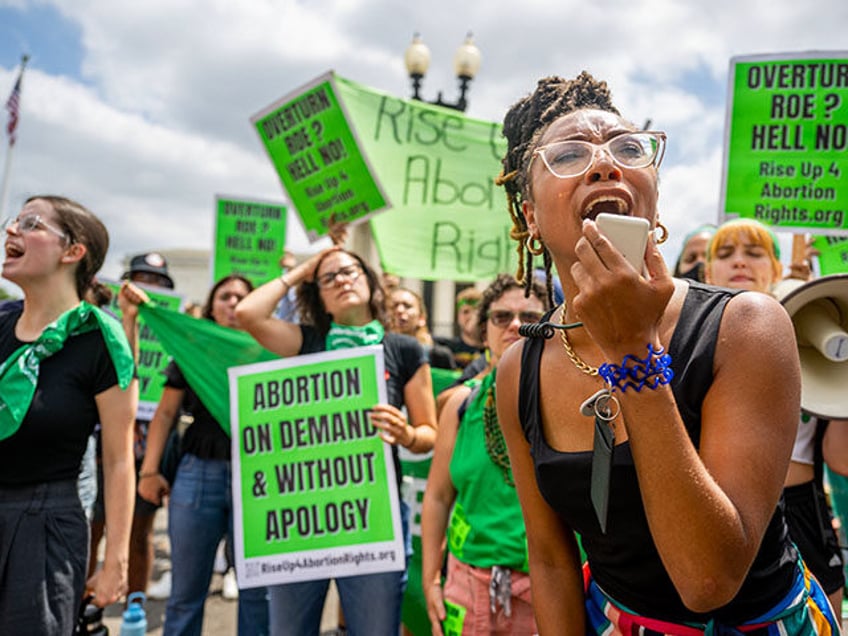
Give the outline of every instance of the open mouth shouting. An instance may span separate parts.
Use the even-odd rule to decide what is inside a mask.
[[[595,220],[598,214],[604,213],[620,215],[629,215],[632,205],[630,198],[623,193],[619,194],[602,194],[590,199],[586,202],[581,217],[585,219]]]

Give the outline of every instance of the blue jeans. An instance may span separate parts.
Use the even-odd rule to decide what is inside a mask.
[[[202,459],[186,453],[181,460],[171,492],[168,513],[168,529],[171,546],[172,578],[172,591],[167,603],[163,633],[167,636],[187,635],[200,636],[202,626],[204,605],[212,576],[217,546],[226,533],[232,533],[233,520],[230,465],[228,461]],[[264,636],[268,634],[268,612],[267,587],[240,590],[238,605],[238,636]]]
[[[400,627],[402,599],[407,581],[407,570],[345,577],[335,579],[344,616],[347,633],[351,636],[398,636]],[[269,586],[271,634],[275,636],[299,636],[318,635],[323,607],[330,579],[295,583]],[[411,553],[411,536],[409,528],[410,508],[402,501],[400,507],[405,552],[407,561]]]

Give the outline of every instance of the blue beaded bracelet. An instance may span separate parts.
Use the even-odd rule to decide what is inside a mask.
[[[675,375],[670,367],[672,361],[670,355],[664,353],[664,348],[654,349],[653,344],[647,344],[648,356],[642,359],[630,354],[625,356],[620,366],[615,364],[605,363],[598,368],[598,373],[614,391],[616,387],[625,393],[629,386],[639,393],[644,386],[654,390],[659,386],[668,384]]]

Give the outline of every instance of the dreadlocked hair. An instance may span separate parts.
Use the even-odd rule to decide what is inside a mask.
[[[550,124],[562,116],[581,109],[597,109],[621,115],[612,102],[611,94],[606,82],[597,80],[584,70],[576,78],[569,80],[554,76],[544,78],[538,81],[535,91],[517,102],[511,107],[504,118],[503,133],[507,140],[507,151],[502,161],[502,171],[495,180],[496,185],[503,185],[506,193],[508,210],[513,222],[510,237],[517,241],[518,265],[515,279],[524,285],[525,296],[529,296],[532,276],[526,275],[533,270],[533,256],[526,248],[525,242],[529,236],[528,225],[521,208],[522,202],[530,196],[527,169],[539,140]],[[551,265],[552,261],[546,247],[542,244],[549,302],[553,305]]]

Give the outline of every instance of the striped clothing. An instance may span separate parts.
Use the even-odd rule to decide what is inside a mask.
[[[588,565],[584,566],[584,580],[586,588],[587,633],[608,636],[651,636],[663,634],[674,636],[687,636],[737,634],[745,634],[749,636],[837,636],[840,631],[827,597],[818,583],[800,560],[793,586],[781,602],[764,615],[755,618],[740,625],[728,626],[711,621],[707,623],[673,623],[640,616],[617,604],[600,589],[591,577]]]

